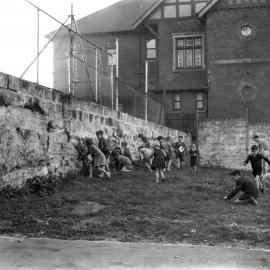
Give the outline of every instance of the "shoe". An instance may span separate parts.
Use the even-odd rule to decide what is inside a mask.
[[[259,204],[258,203],[258,202],[255,198],[251,196],[250,198],[250,202],[255,205]]]
[[[262,188],[260,189],[261,193],[264,193],[264,188]]]
[[[161,182],[165,182],[165,181],[164,177],[162,180],[161,178]]]

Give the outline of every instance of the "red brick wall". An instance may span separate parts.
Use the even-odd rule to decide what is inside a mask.
[[[269,45],[270,41],[270,8],[260,8],[252,8],[223,10],[211,13],[207,19],[207,40],[209,79],[209,117],[218,119],[229,118],[245,117],[245,106],[239,94],[240,86],[246,83],[253,85],[256,95],[255,100],[250,104],[249,113],[250,122],[260,122],[269,121],[270,116],[269,103],[270,69],[270,49]],[[241,35],[241,26],[249,24],[255,33],[251,37],[246,38]]]

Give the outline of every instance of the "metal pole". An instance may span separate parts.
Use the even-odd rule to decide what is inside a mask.
[[[76,32],[74,30],[67,26],[63,23],[62,23],[58,20],[40,8],[31,2],[27,0],[24,0],[27,2],[31,5],[37,8],[39,8],[39,10],[54,20],[60,24],[64,27],[76,34]],[[88,39],[84,36],[80,34],[78,34],[81,38],[88,42],[97,48],[101,51],[107,54],[112,55],[107,52],[107,51],[100,47],[96,44]]]
[[[145,121],[149,120],[148,119],[148,61],[145,61]]]
[[[113,110],[114,108],[114,89],[113,76],[114,72],[112,71],[114,71],[113,58],[114,57],[108,56],[111,57],[111,106]]]
[[[98,102],[98,50],[96,47],[95,52],[95,101]]]
[[[119,109],[119,41],[117,37],[116,39],[116,90],[115,88],[116,101],[115,108],[117,112]]]
[[[246,152],[248,156],[249,150],[249,111],[248,106],[247,104],[246,111]]]
[[[39,34],[40,26],[40,12],[38,7],[37,10],[37,84],[39,84],[39,40],[40,32]]]
[[[38,54],[28,66],[25,70],[20,77],[20,79],[21,79],[33,64],[37,59],[40,54],[44,51],[49,44],[55,37],[58,34],[62,27],[62,24],[59,28],[48,41],[43,47],[39,53]],[[63,22],[66,23],[69,18],[68,18]]]
[[[72,33],[73,27],[73,7],[71,4],[71,16],[70,14],[71,21],[69,33],[70,35],[70,43],[69,60],[69,94],[73,94],[74,92],[74,88],[73,81],[74,83],[73,74],[73,64],[74,60],[73,57],[73,31]]]

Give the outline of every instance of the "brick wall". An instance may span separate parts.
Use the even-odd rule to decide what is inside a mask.
[[[198,140],[199,144],[200,160],[201,165],[206,166],[213,166],[238,169],[250,169],[250,165],[243,167],[242,164],[247,155],[246,148],[246,121],[243,119],[235,119],[231,120],[206,120],[200,123]],[[256,134],[265,139],[270,146],[270,123],[262,123],[260,124],[249,124],[248,143],[250,149],[251,145],[256,144],[251,138]]]
[[[180,132],[115,111],[103,106],[86,102],[80,99],[73,98],[64,93],[38,85],[34,83],[22,80],[6,74],[0,73],[0,187],[7,185],[19,186],[23,185],[27,178],[31,178],[37,175],[42,175],[48,170],[57,176],[66,174],[67,172],[76,170],[77,158],[77,154],[70,140],[74,136],[95,138],[95,132],[100,129],[104,130],[105,137],[109,139],[110,144],[116,143],[114,133],[121,135],[121,140],[127,141],[132,152],[136,154],[137,147],[141,144],[141,140],[137,135],[142,134],[150,138],[158,137],[158,135],[169,136],[175,140]]]
[[[253,8],[231,9],[217,11],[209,14],[207,21],[207,47],[209,78],[209,117],[223,119],[245,117],[245,105],[241,96],[241,90],[244,85],[251,85],[255,99],[249,104],[250,118],[250,122],[263,122],[268,121],[270,116],[269,105],[270,65],[270,51],[268,45],[270,41],[270,8],[261,7],[259,8]],[[241,35],[241,27],[249,24],[253,32],[250,37],[245,37]]]

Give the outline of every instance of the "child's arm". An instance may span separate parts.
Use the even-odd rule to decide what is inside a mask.
[[[243,165],[245,166],[249,163],[250,159],[250,157],[249,155],[245,161],[244,161]]]
[[[262,156],[262,157],[268,164],[270,167],[270,159],[269,161],[268,157],[266,157]]]
[[[237,185],[233,191],[228,194],[228,195],[224,197],[225,200],[229,200],[235,196],[240,190],[241,189],[241,185]]]

